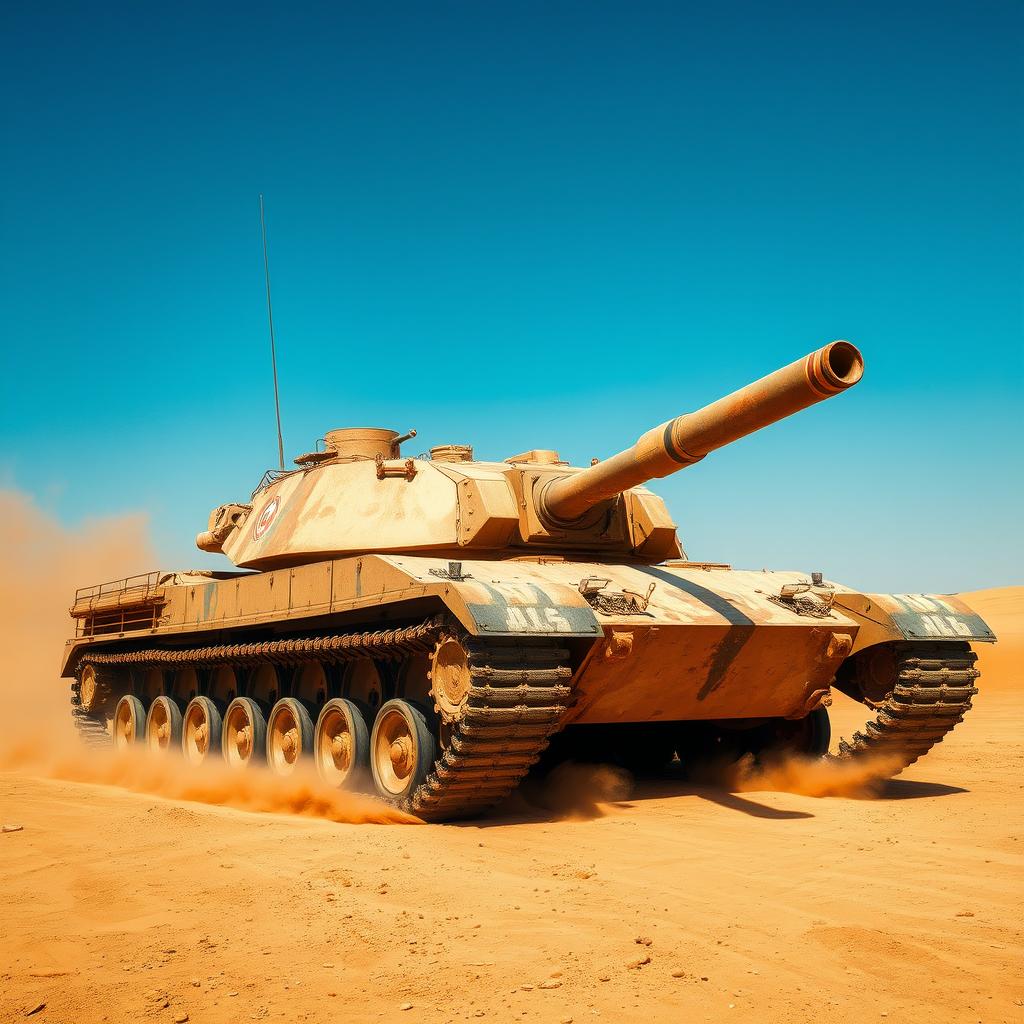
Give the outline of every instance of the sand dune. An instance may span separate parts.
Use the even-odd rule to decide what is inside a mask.
[[[987,689],[1011,689],[1024,694],[1024,587],[1004,587],[966,593],[958,595],[981,615],[996,633],[999,642],[991,645],[978,645],[979,667],[982,672],[983,686]]]

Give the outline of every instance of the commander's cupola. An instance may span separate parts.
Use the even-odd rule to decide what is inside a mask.
[[[403,442],[416,436],[417,430],[412,430],[402,436],[395,430],[379,428],[356,427],[333,429],[324,435],[324,450],[307,453],[296,458],[295,463],[302,467],[336,461],[376,460],[378,457],[385,460],[395,459],[400,456],[400,447]]]

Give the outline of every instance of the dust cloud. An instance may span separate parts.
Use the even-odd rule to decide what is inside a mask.
[[[833,797],[872,798],[880,796],[886,783],[904,765],[900,758],[877,756],[850,760],[792,755],[771,758],[759,763],[748,755],[730,766],[725,773],[725,785],[731,792],[747,792],[764,791],[785,792],[814,797]]]
[[[74,734],[68,713],[69,681],[59,679],[59,663],[64,642],[70,632],[69,608],[77,588],[150,570],[157,562],[147,536],[146,521],[142,515],[127,515],[91,521],[77,528],[65,527],[22,492],[4,488],[0,493],[0,609],[0,751],[40,743],[65,742]]]
[[[78,528],[66,528],[23,493],[0,489],[0,520],[4,525],[0,547],[0,711],[0,770],[17,770],[64,780],[115,786],[151,795],[253,811],[291,814],[349,823],[402,823],[420,820],[367,796],[342,793],[324,785],[312,772],[280,778],[264,771],[237,772],[222,764],[193,770],[180,760],[151,758],[140,752],[120,753],[89,749],[79,743],[69,715],[69,680],[59,678],[59,658],[72,625],[68,613],[76,588],[151,570],[157,563],[142,515],[119,516],[90,522]]]
[[[554,768],[546,778],[527,788],[526,797],[528,801],[563,819],[571,820],[596,818],[605,815],[604,806],[628,800],[633,793],[634,779],[630,772],[613,765],[565,761]]]
[[[123,751],[82,749],[46,757],[32,754],[24,747],[7,755],[0,754],[0,769],[13,768],[54,779],[112,786],[147,795],[256,812],[296,815],[347,824],[418,824],[420,819],[367,795],[340,791],[325,785],[309,767],[283,778],[263,769],[237,770],[221,762],[194,768],[173,755],[157,756],[143,749]]]

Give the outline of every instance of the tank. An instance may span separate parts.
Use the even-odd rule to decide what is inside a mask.
[[[744,569],[687,559],[665,502],[643,485],[694,464],[718,448],[854,387],[864,373],[861,353],[849,342],[836,341],[703,408],[662,422],[621,452],[585,468],[569,466],[551,449],[534,449],[497,461],[476,460],[469,445],[448,444],[411,458],[400,450],[415,434],[372,428],[333,429],[289,471],[268,471],[248,501],[216,507],[196,545],[231,560],[231,571],[154,572],[77,591],[61,672],[71,683],[72,714],[85,740],[120,747],[144,743],[156,756],[174,754],[195,765],[222,758],[241,771],[260,766],[285,776],[310,759],[327,784],[372,791],[430,821],[474,816],[508,795],[550,750],[642,771],[679,770],[708,755],[792,753],[871,760],[879,773],[894,774],[925,753],[960,722],[977,690],[974,645],[996,639],[981,617],[955,596],[862,593],[816,572]],[[864,704],[871,721],[831,754],[828,712],[833,687]]]

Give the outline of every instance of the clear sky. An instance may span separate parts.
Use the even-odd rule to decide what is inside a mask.
[[[838,336],[855,341],[866,355],[866,379],[852,392],[742,442],[655,486],[668,499],[691,557],[809,570],[870,589],[946,591],[1021,582],[1024,209],[1021,63],[1024,6],[1018,2],[703,3],[546,3],[6,5],[0,24],[3,158],[0,162],[0,333],[0,484],[27,490],[64,521],[144,509],[166,566],[218,564],[191,546],[212,505],[245,498],[276,455],[256,198],[266,193],[286,450],[299,455],[330,427],[365,424],[419,430],[412,453],[439,442],[471,442],[484,459],[544,446],[582,463],[617,452],[650,425],[702,404]]]

